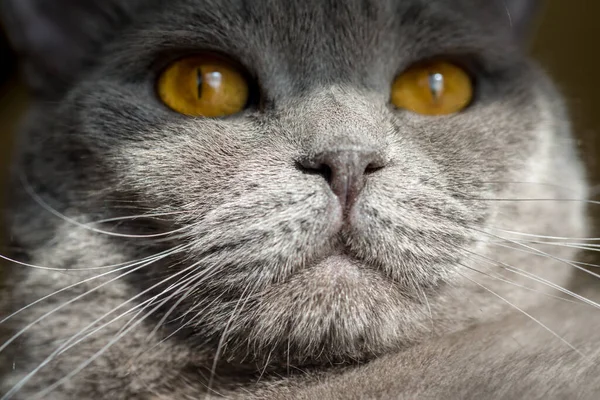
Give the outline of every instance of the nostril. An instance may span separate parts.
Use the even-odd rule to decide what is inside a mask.
[[[330,187],[331,191],[336,195],[342,208],[346,211],[356,202],[367,180],[367,176],[376,172],[384,168],[386,164],[384,160],[376,151],[349,149],[347,150],[341,150],[322,152],[309,157],[298,159],[296,163],[296,167],[305,174],[322,176],[326,181]]]
[[[377,172],[383,169],[385,167],[384,166],[378,163],[370,163],[372,164],[368,164],[364,172],[365,175],[369,175]]]
[[[332,169],[328,165],[320,163],[318,164],[307,162],[296,162],[295,165],[298,170],[305,174],[310,175],[319,175],[323,177],[329,185],[331,183],[332,175]]]

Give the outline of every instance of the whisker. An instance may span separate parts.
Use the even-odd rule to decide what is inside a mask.
[[[16,264],[17,265],[35,269],[50,271],[63,272],[73,271],[80,270],[89,270],[87,269],[81,269],[59,268],[54,268],[35,265],[19,261],[6,256],[0,254],[0,259],[4,260],[12,264]],[[116,266],[108,266],[104,267],[99,267],[96,269],[101,269],[114,267]]]
[[[92,363],[106,351],[127,334],[164,305],[170,299],[165,299],[145,315],[129,327],[126,331],[122,332],[119,336],[115,337],[87,360],[81,363],[71,372],[56,382],[52,384],[34,396],[31,400],[42,399],[57,388],[65,383],[76,375]],[[13,395],[21,389],[26,382],[26,380],[22,383],[20,382],[7,393],[1,400],[8,400]],[[33,375],[31,374],[22,379],[28,379]]]
[[[288,332],[287,344],[286,361],[286,373],[289,378],[290,374],[290,370],[291,362],[290,357],[291,357],[290,353],[291,345],[290,340],[290,336]]]
[[[146,350],[141,352],[138,356],[140,356],[147,352],[150,352],[158,346],[167,341],[183,330],[187,328],[191,325],[191,322],[196,320],[203,312],[211,307],[216,303],[221,300],[225,293],[218,296],[208,304],[204,306],[201,310],[197,312],[195,316],[189,322],[183,323],[174,331],[162,339],[156,344]],[[135,358],[136,356],[132,357]],[[184,317],[179,317],[182,318]]]
[[[573,267],[585,273],[600,279],[600,275],[569,261],[561,259],[545,252],[522,243],[495,235],[481,230],[476,228],[470,227],[470,229],[488,236],[493,237],[497,239],[505,240],[518,246],[526,248],[532,251],[537,254]]]
[[[60,219],[64,221],[87,230],[97,233],[115,237],[128,238],[154,238],[167,236],[190,229],[186,226],[171,231],[154,234],[137,235],[135,234],[124,234],[102,230],[80,222],[73,219],[63,214],[48,204],[37,194],[34,191],[30,184],[26,180],[25,176],[21,173],[21,178],[23,186],[28,194],[45,210]]]
[[[124,221],[133,220],[141,218],[150,218],[168,216],[187,214],[193,214],[193,211],[172,211],[174,212],[154,213],[142,214],[136,215],[116,217],[94,221],[93,221],[88,224],[102,224],[106,223]]]
[[[511,302],[478,282],[459,272],[459,274],[465,278],[483,289],[498,298],[502,301],[509,305],[536,323],[541,327],[558,339],[574,351],[583,358],[587,360],[587,356],[585,355],[566,340],[561,336],[555,332],[546,325],[536,318]]]
[[[228,334],[229,329],[234,319],[238,316],[237,312],[238,308],[242,310],[252,295],[251,294],[244,298],[245,294],[251,288],[249,283],[245,288],[235,306],[220,338],[214,358],[212,367],[211,372],[207,386],[209,393],[213,385],[219,359]],[[205,395],[208,396],[208,393]]]
[[[461,188],[470,185],[474,186],[487,185],[529,185],[542,186],[560,189],[566,192],[572,192],[576,190],[574,187],[571,187],[548,182],[519,181],[476,181],[463,181],[449,185],[443,185],[437,186],[442,188],[461,187]]]
[[[583,199],[566,199],[544,198],[494,198],[472,197],[466,197],[462,200],[480,201],[484,201],[511,202],[555,202],[574,203],[572,202],[580,203],[593,204],[595,205],[600,204],[600,201],[591,200]]]
[[[270,351],[265,362],[265,364],[256,382],[257,384],[260,382],[264,375],[269,365],[270,360],[274,349]]]
[[[429,317],[431,324],[431,332],[434,333],[435,333],[435,328],[433,316],[431,307],[426,293],[425,292],[421,287],[419,290],[419,292],[423,295],[428,312]]]
[[[138,308],[143,306],[142,311],[146,308],[145,304],[149,302],[149,306],[161,296],[180,285],[185,285],[187,281],[181,281],[182,277],[178,282],[180,283],[172,285],[159,294],[135,306],[119,316],[95,329],[72,344],[68,344],[79,336],[85,333],[85,331],[89,329],[113,313],[126,305],[131,303],[165,283],[180,275],[188,272],[188,275],[194,272],[192,270],[198,266],[194,264],[174,274],[169,276],[161,281],[139,293],[133,297],[114,308],[95,320],[66,342],[62,346],[68,345],[68,347],[64,347],[57,355],[57,356],[62,354],[83,341],[92,335],[115,322],[123,316],[133,311]]]
[[[78,286],[103,277],[135,266],[148,261],[153,260],[162,255],[171,255],[173,251],[178,250],[175,248],[156,254],[156,255],[131,262],[116,264],[112,267],[120,267],[99,275],[94,276],[73,284],[56,291],[41,298],[23,307],[0,320],[0,325],[21,312],[41,302],[61,293]],[[101,268],[110,268],[111,266]]]
[[[81,363],[71,372],[33,397],[35,399],[43,398],[48,394],[74,376],[93,362],[109,348],[133,329],[168,302],[173,297],[169,297],[162,301],[149,312],[141,318],[120,334],[112,339],[89,359]],[[83,333],[87,329],[102,319],[102,318],[95,321],[66,342],[60,346],[37,367],[26,376],[19,381],[10,391],[1,398],[2,400],[9,399],[23,387],[27,382],[32,377],[57,356],[66,351],[65,347],[69,345],[72,340]],[[129,310],[103,325],[104,327],[133,311]],[[168,276],[164,281],[158,283],[157,285],[162,284],[179,274]],[[133,308],[134,310],[141,306],[146,302],[149,302],[154,299],[149,299]],[[148,288],[145,292],[152,290],[154,288]],[[187,268],[194,268],[197,266],[193,265]],[[117,309],[122,307],[125,303],[122,303]],[[112,311],[104,315],[110,315]],[[132,298],[126,302],[131,302]],[[142,293],[135,296],[139,297]],[[89,334],[85,336],[89,337]]]
[[[93,288],[86,292],[64,303],[41,316],[23,328],[4,343],[0,348],[0,352],[4,351],[7,347],[30,328],[51,315],[65,307],[98,290],[103,287],[147,266],[152,264],[159,260],[176,253],[182,250],[186,246],[179,246],[170,252],[163,255],[134,268]]]
[[[600,241],[600,238],[575,237],[571,237],[551,236],[535,234],[519,232],[515,231],[502,229],[489,226],[486,226],[486,228],[510,234],[528,237],[532,237],[537,238],[555,240],[568,240],[591,241]]]
[[[527,240],[519,239],[519,243],[535,244],[539,245],[559,247],[568,248],[593,252],[597,252],[600,251],[600,245],[596,244],[575,243],[567,242],[562,243],[558,242],[550,242],[535,240]],[[500,243],[501,241],[496,242],[487,242],[490,243]]]
[[[508,244],[499,241],[497,242],[486,242],[488,243],[497,246],[506,248],[527,254],[546,257],[546,255],[542,255],[537,252],[531,251],[525,249],[514,247]],[[583,267],[596,268],[600,268],[600,264],[595,264],[586,262],[564,259],[565,258],[556,257],[557,260],[566,263],[572,263]],[[531,242],[525,241],[522,243],[529,243]],[[578,249],[577,247],[574,248]]]
[[[161,319],[156,325],[152,332],[149,334],[149,338],[154,336],[167,319],[182,302],[207,279],[214,275],[214,273],[219,269],[215,266],[213,266],[206,270],[202,271],[202,274],[199,274],[191,280],[188,284],[189,288],[186,292],[168,311]],[[198,278],[199,282],[193,282]]]
[[[124,330],[128,328],[133,321],[150,306],[155,302],[159,297],[172,290],[182,282],[184,286],[189,284],[189,275],[194,274],[193,270],[187,274],[179,279],[178,281],[168,287],[159,294],[150,299],[150,303],[138,311],[119,331],[117,335],[121,334]],[[165,338],[161,339],[159,342],[148,349],[142,350],[135,355],[130,358],[130,362],[134,359],[141,356],[145,353],[149,352],[175,335],[182,330],[188,326],[182,324],[180,327]],[[146,341],[148,341],[152,335],[151,334],[147,337]],[[161,326],[160,322],[157,326]],[[177,292],[179,294],[181,290]],[[211,306],[213,303],[211,301]],[[181,281],[185,280],[185,282]]]
[[[560,291],[581,301],[576,301],[547,293],[542,292],[533,288],[520,284],[506,278],[490,273],[488,273],[460,264],[464,267],[476,272],[511,285],[523,289],[537,293],[545,297],[551,298],[565,302],[579,305],[583,305],[583,303],[599,308],[600,306],[594,302],[551,282],[507,264],[501,263],[479,254],[471,253],[475,256],[482,258],[484,262],[495,265],[515,274],[526,277],[534,281]],[[474,256],[469,258],[473,260]],[[487,266],[486,269],[491,270]]]
[[[81,363],[70,373],[36,395],[35,399],[42,398],[49,393],[79,373],[119,340],[162,307],[175,296],[186,288],[176,291],[163,300],[150,311],[112,339],[89,359]],[[69,344],[75,338],[83,333],[102,319],[111,314],[114,310],[111,311],[82,330],[53,352],[46,360],[14,386],[6,396],[11,396],[22,388],[30,378],[57,356],[68,350],[67,345],[71,348],[76,344]],[[176,274],[170,276],[154,286],[160,285],[176,276],[196,267],[203,261],[199,261]],[[116,317],[101,327],[96,329],[92,334],[107,326],[115,321],[132,312],[132,309]],[[152,287],[134,297],[137,298],[156,287]],[[130,299],[116,308],[119,309],[126,303],[130,303],[134,299]],[[203,281],[209,277],[204,274],[200,277]],[[156,296],[146,301],[147,302],[156,301]],[[134,307],[133,310],[142,306],[145,302]],[[190,282],[185,281],[180,284],[186,284]],[[158,295],[165,295],[164,291]],[[196,279],[199,277],[193,277],[189,279]],[[89,332],[85,337],[89,337]]]
[[[503,5],[505,9],[509,23],[510,29],[512,30],[514,29],[513,24],[512,16],[509,8],[507,4],[506,5],[506,0],[504,0],[503,3]]]
[[[170,285],[160,293],[145,301],[142,304],[149,302],[149,306],[163,294],[168,292],[175,288],[181,282],[189,277],[189,276],[195,272],[192,270],[186,274],[182,277],[181,277],[174,283]],[[121,328],[117,334],[119,334],[128,327],[130,323],[134,321],[145,309],[145,307],[138,311],[135,316]],[[147,290],[153,290],[156,286],[166,282],[171,279],[165,279]],[[134,307],[131,311],[135,310],[140,305]],[[118,307],[114,309],[113,308],[112,312],[116,311],[119,307]],[[105,317],[102,317],[97,320],[98,321],[102,320]],[[140,293],[143,295],[146,293]],[[134,300],[133,298],[129,301]],[[109,312],[106,316],[108,316]]]
[[[41,266],[23,262],[8,257],[0,254],[0,258],[10,263],[30,268],[43,270],[56,272],[87,271],[91,271],[107,269],[116,268],[133,262],[144,261],[154,256],[150,256],[142,259],[124,262],[112,265],[98,267],[76,268],[54,268]]]

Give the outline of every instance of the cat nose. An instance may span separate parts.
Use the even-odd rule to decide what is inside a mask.
[[[378,152],[371,150],[339,150],[323,152],[315,156],[301,160],[300,163],[305,172],[318,174],[323,176],[329,184],[333,192],[338,198],[342,207],[345,211],[349,210],[355,202],[364,187],[368,175],[384,167],[384,161],[382,156]]]

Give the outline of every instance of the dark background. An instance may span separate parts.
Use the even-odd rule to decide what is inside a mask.
[[[584,158],[589,168],[590,177],[594,185],[600,183],[600,60],[598,54],[600,47],[600,24],[598,23],[600,15],[600,0],[548,0],[540,18],[538,33],[532,45],[532,53],[555,79],[568,101],[575,121],[576,131]],[[2,35],[0,39],[0,195],[2,192],[3,182],[16,120],[26,104],[27,96],[15,73],[17,69],[15,60]]]

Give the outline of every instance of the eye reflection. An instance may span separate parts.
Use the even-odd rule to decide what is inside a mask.
[[[444,87],[444,78],[442,74],[440,73],[434,73],[429,76],[429,84],[431,92],[433,97],[436,101],[442,96]]]
[[[222,82],[222,74],[219,72],[215,71],[206,74],[206,84],[210,86],[215,89],[217,89],[221,86]]]

